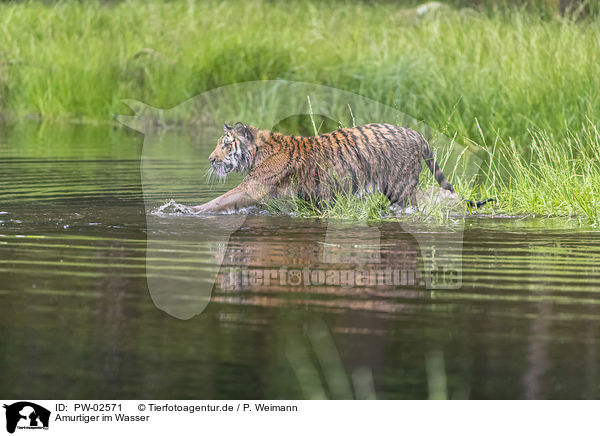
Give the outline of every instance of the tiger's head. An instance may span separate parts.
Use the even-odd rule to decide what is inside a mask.
[[[220,178],[224,178],[228,173],[235,170],[240,173],[248,171],[251,166],[254,135],[251,129],[238,121],[233,127],[224,123],[224,134],[218,139],[216,147],[209,157],[212,172],[214,171]]]

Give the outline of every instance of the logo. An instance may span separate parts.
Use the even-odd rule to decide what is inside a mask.
[[[14,433],[16,429],[48,429],[50,416],[51,412],[45,408],[31,402],[22,401],[9,405],[2,406],[6,409],[6,428],[9,433]]]

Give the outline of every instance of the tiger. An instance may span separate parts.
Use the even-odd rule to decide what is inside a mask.
[[[236,212],[259,204],[270,198],[278,198],[293,195],[316,204],[332,198],[335,192],[361,193],[377,191],[386,196],[392,206],[402,208],[417,207],[416,192],[422,166],[422,158],[440,187],[454,194],[454,188],[448,181],[439,166],[428,143],[420,133],[412,129],[388,124],[373,123],[349,128],[341,128],[332,132],[313,136],[302,136],[288,135],[247,125],[237,121],[234,126],[224,124],[223,133],[209,157],[210,171],[223,180],[232,171],[247,175],[238,186],[207,203],[191,207],[197,213],[227,213]],[[470,207],[480,207],[493,199],[477,201],[465,200]]]

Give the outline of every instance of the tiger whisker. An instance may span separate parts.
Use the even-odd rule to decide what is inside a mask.
[[[213,178],[215,170],[214,169],[212,166],[210,166],[205,173],[206,179],[207,184],[213,185],[214,177]]]

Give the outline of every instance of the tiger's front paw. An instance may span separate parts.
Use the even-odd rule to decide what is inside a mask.
[[[208,205],[207,204],[204,204],[196,206],[191,206],[191,210],[192,209],[194,213],[203,213],[210,212],[210,208],[206,206]]]

